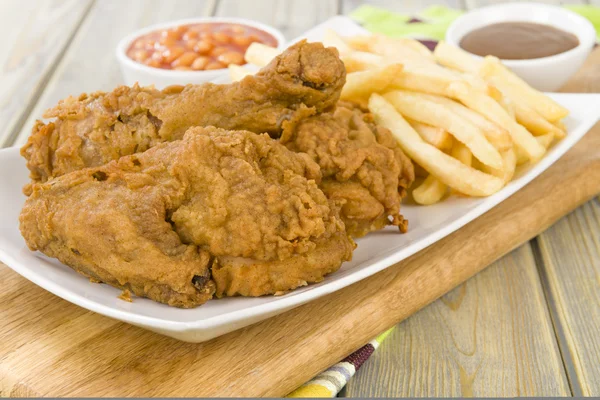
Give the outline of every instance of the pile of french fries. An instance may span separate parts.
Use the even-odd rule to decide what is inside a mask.
[[[347,80],[341,95],[341,99],[353,101],[368,107],[378,123],[388,128],[396,138],[404,151],[416,164],[417,175],[424,178],[412,191],[412,197],[417,203],[426,205],[436,203],[451,193],[472,196],[489,196],[503,188],[513,178],[517,165],[537,162],[552,144],[566,135],[566,128],[562,121],[568,114],[567,110],[545,95],[532,88],[508,69],[495,56],[477,59],[460,49],[440,41],[433,53],[419,42],[411,39],[394,39],[381,35],[342,37],[329,30],[323,41],[325,45],[336,47],[347,68]],[[261,67],[267,64],[278,54],[277,50],[258,43],[252,43],[245,56],[247,62]],[[251,73],[245,68],[231,64],[230,73],[232,80],[238,80]]]

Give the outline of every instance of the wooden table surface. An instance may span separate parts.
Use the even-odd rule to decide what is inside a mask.
[[[341,394],[348,397],[367,396],[558,396],[600,395],[600,227],[600,198],[596,198],[561,220],[545,232],[496,262],[484,271],[402,323],[363,367]],[[1,0],[0,5],[0,120],[0,147],[23,145],[35,119],[47,108],[69,95],[99,90],[110,90],[122,82],[114,54],[115,43],[127,33],[150,24],[179,18],[210,15],[252,18],[277,27],[290,39],[333,15],[348,13],[363,2],[357,0],[68,0]],[[409,0],[369,2],[408,13],[438,2]],[[456,8],[468,9],[492,3],[488,1],[454,0],[445,3]]]

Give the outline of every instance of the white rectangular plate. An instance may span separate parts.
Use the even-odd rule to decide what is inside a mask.
[[[323,282],[298,289],[283,296],[269,296],[257,298],[228,298],[211,301],[195,309],[188,310],[173,308],[146,299],[136,298],[130,303],[118,299],[119,290],[107,285],[90,283],[87,279],[59,262],[28,250],[19,232],[18,217],[25,199],[21,192],[22,186],[28,182],[28,172],[17,148],[0,150],[0,260],[26,278],[45,289],[77,305],[110,317],[185,341],[201,342],[265,319],[345,287],[396,263],[431,245],[489,210],[527,184],[551,165],[579,140],[593,126],[600,116],[600,94],[553,94],[550,96],[571,111],[571,115],[565,120],[569,132],[567,137],[555,145],[539,163],[519,169],[515,179],[499,192],[487,198],[452,198],[428,207],[404,205],[401,212],[411,221],[408,234],[400,234],[393,228],[377,232],[360,239],[352,261],[343,265],[339,271],[328,276]],[[363,29],[347,18],[335,17],[304,34],[309,40],[318,41],[326,28],[331,28],[343,35],[363,34]]]

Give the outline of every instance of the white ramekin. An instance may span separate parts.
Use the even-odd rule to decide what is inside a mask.
[[[118,44],[116,50],[116,57],[119,63],[125,84],[131,86],[137,82],[143,86],[153,85],[159,89],[172,85],[198,84],[214,80],[227,74],[227,68],[217,70],[199,71],[182,71],[161,69],[147,66],[133,60],[126,55],[126,51],[134,40],[143,35],[157,30],[195,23],[231,23],[249,26],[265,31],[276,39],[278,49],[284,50],[286,40],[282,33],[276,29],[258,22],[241,18],[228,18],[206,17],[204,18],[194,18],[177,20],[150,26],[132,33],[122,39]]]
[[[536,3],[506,3],[480,8],[467,13],[456,19],[449,28],[446,34],[446,41],[455,46],[459,46],[462,37],[473,30],[490,24],[502,22],[530,22],[550,25],[573,34],[579,39],[579,45],[575,48],[563,53],[547,57],[525,60],[502,60],[503,63],[533,87],[543,91],[556,91],[580,68],[588,56],[596,41],[596,34],[592,25],[589,21],[577,14],[564,8]]]

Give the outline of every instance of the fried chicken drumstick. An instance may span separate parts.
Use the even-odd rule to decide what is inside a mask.
[[[227,131],[213,127],[189,129],[182,140],[159,144],[144,153],[127,156],[101,167],[81,169],[44,183],[35,184],[20,217],[20,228],[28,246],[58,259],[84,275],[169,305],[188,308],[202,304],[213,296],[236,295],[257,296],[290,290],[308,283],[322,280],[323,276],[338,269],[343,262],[350,259],[354,245],[346,233],[335,203],[329,201],[317,185],[320,175],[319,166],[305,154],[293,153],[265,134],[259,135],[246,131]]]
[[[82,168],[100,166],[120,157],[144,151],[161,142],[181,139],[185,131],[192,126],[214,126],[230,130],[239,129],[279,136],[282,122],[293,117],[300,106],[312,108],[316,113],[334,109],[345,81],[345,68],[334,48],[324,48],[321,44],[302,41],[292,46],[255,75],[229,85],[208,84],[166,88],[162,91],[146,88],[122,86],[110,93],[99,92],[88,95],[84,94],[77,99],[70,97],[45,113],[44,118],[55,118],[47,124],[37,121],[26,144],[20,152],[26,158],[32,182],[41,182]],[[29,193],[31,188],[26,187],[24,192]]]

